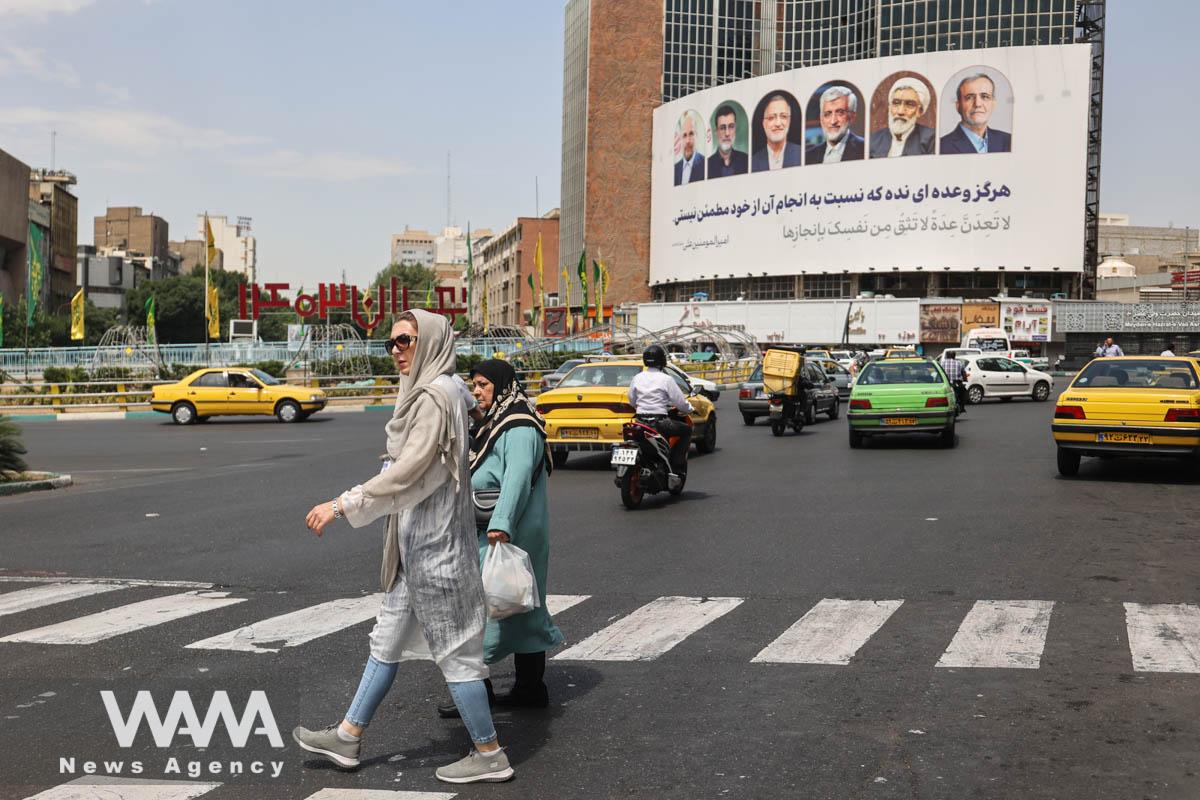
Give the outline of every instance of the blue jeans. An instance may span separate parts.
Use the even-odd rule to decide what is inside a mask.
[[[370,656],[355,696],[345,719],[356,726],[367,727],[393,682],[398,670],[398,663],[387,663]],[[491,717],[486,687],[481,679],[473,681],[448,683],[449,691],[474,743],[483,744],[495,741],[497,737]]]

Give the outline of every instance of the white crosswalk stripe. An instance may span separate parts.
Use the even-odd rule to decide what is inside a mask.
[[[701,598],[668,596],[658,598],[554,657],[558,660],[633,661],[651,660],[659,657],[705,626],[731,611],[744,601],[740,598]]]
[[[1187,604],[1164,604],[1154,605],[1125,603],[1126,622],[1133,668],[1137,672],[1200,673],[1200,606]]]
[[[98,583],[91,582],[71,583],[64,582],[47,584],[0,594],[0,616],[16,613],[94,595],[120,590],[127,587],[118,584]]]
[[[548,594],[546,598],[546,603],[547,611],[553,616],[562,613],[580,603],[590,598],[590,595],[558,595]]]
[[[229,598],[227,592],[189,592],[156,598],[119,607],[55,624],[14,634],[0,638],[0,642],[15,642],[80,645],[91,644],[117,636],[180,619],[189,616],[243,602],[244,598]]]
[[[998,601],[981,600],[976,602],[959,628],[950,644],[937,663],[937,667],[1038,669],[1043,651],[1054,602],[1030,600]]]
[[[112,777],[83,777],[28,797],[25,800],[188,800],[199,797],[219,787],[221,783],[195,783]]]
[[[374,618],[384,595],[377,593],[361,597],[334,600],[248,625],[229,632],[187,645],[190,649],[208,649],[266,653],[278,652],[281,648],[297,646]]]
[[[858,651],[887,621],[902,604],[902,600],[873,601],[830,599],[823,599],[783,634],[753,658],[753,662],[774,663],[847,665]]]
[[[409,791],[347,789],[325,788],[307,797],[306,800],[451,800],[457,796],[453,793]]]

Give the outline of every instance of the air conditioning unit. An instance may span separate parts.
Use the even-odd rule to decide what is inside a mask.
[[[239,339],[244,339],[257,340],[257,320],[246,320],[230,319],[229,336],[231,341]]]

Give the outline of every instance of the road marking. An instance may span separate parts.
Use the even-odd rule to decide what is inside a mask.
[[[412,791],[370,790],[358,789],[345,789],[325,788],[309,796],[305,800],[452,800],[456,795],[452,793]]]
[[[1188,604],[1147,604],[1125,603],[1126,622],[1133,667],[1136,672],[1200,673],[1200,606]]]
[[[844,665],[848,664],[861,647],[879,630],[902,604],[904,600],[866,601],[823,599],[785,632],[753,658],[751,662]]]
[[[551,594],[546,596],[546,607],[551,616],[555,616],[584,601],[590,598],[590,595],[555,595]]]
[[[976,602],[959,628],[949,646],[937,663],[937,667],[990,668],[1010,668],[1035,669],[1039,668],[1054,602],[1031,600],[997,601],[982,600]]]
[[[652,660],[666,653],[684,639],[735,608],[744,601],[739,597],[698,598],[666,595],[655,600],[554,657],[555,660],[631,661]]]
[[[0,638],[0,642],[17,642],[78,645],[94,643],[196,614],[243,602],[245,598],[229,598],[227,592],[189,592],[156,598],[131,604],[51,625]]]
[[[189,800],[205,794],[220,786],[220,783],[193,783],[114,777],[83,777],[31,796],[25,800]]]
[[[135,587],[210,589],[214,587],[213,583],[206,582],[162,580],[112,578],[83,578],[63,576],[0,576],[0,582],[39,583],[90,583],[111,584]]]
[[[188,649],[232,650],[246,652],[273,653],[285,647],[293,647],[375,618],[383,598],[382,592],[360,597],[334,600],[268,619],[225,633],[187,645]]]
[[[6,615],[89,596],[123,589],[125,586],[100,583],[52,583],[6,593],[0,595],[0,616]]]

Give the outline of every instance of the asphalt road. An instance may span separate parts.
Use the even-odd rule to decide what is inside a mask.
[[[85,759],[142,760],[145,778],[220,782],[204,798],[301,798],[335,787],[503,798],[1194,798],[1200,795],[1200,673],[1135,671],[1124,604],[1196,604],[1200,589],[1197,540],[1198,480],[1173,461],[1086,461],[1078,479],[1059,479],[1048,429],[1053,404],[988,402],[961,418],[956,450],[916,438],[848,449],[844,418],[775,439],[764,424],[745,429],[729,391],[719,404],[719,449],[692,461],[687,490],[678,500],[661,494],[633,513],[624,509],[603,456],[574,457],[552,477],[552,594],[589,596],[556,616],[572,646],[624,619],[675,602],[709,618],[683,633],[634,631],[640,642],[679,634],[651,658],[608,660],[602,654],[549,663],[552,705],[548,712],[497,715],[497,727],[518,773],[512,784],[456,788],[437,783],[432,769],[467,752],[462,726],[434,717],[445,688],[432,664],[407,663],[365,739],[363,768],[342,773],[302,756],[287,734],[296,723],[316,727],[341,718],[367,655],[369,620],[272,653],[192,649],[185,645],[315,605],[376,592],[381,528],[333,527],[319,540],[302,525],[308,508],[373,474],[382,445],[383,413],[325,414],[299,425],[235,419],[179,429],[163,420],[22,423],[32,467],[72,473],[75,487],[0,501],[0,797],[27,797],[80,776]],[[160,749],[144,730],[131,749],[119,749],[98,693],[107,688],[126,705],[139,689],[161,698],[188,688],[202,709],[212,691],[266,691],[286,747],[273,749],[261,735],[238,751],[219,734],[203,753],[182,735]],[[187,592],[189,587],[139,585],[5,614],[4,595],[40,585],[6,580],[19,575],[212,583],[214,608],[87,644],[43,644],[2,639],[129,604]],[[838,607],[837,600],[856,601],[853,619],[833,617],[826,635],[849,635],[872,616],[877,621],[839,663],[760,663],[756,658],[810,611]],[[186,761],[280,761],[279,778],[186,773]],[[1014,633],[979,600],[1031,615]],[[990,643],[1001,666],[957,666]],[[162,774],[169,757],[179,758],[184,774]],[[493,673],[503,687],[512,668],[501,664]],[[1175,642],[1200,654],[1200,640]],[[74,776],[59,760],[77,758]]]

